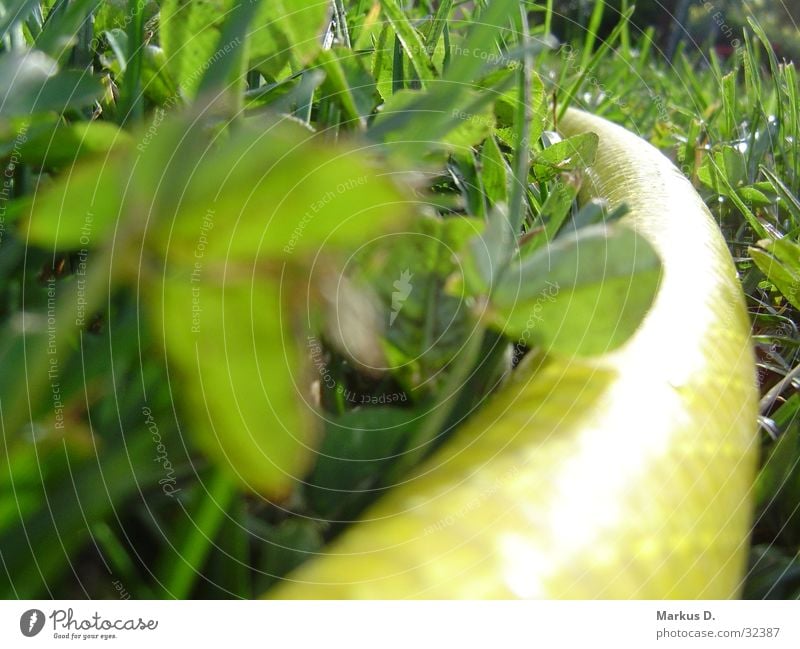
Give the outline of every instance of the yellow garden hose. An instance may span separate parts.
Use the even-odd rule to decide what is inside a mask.
[[[510,382],[404,483],[390,491],[320,557],[312,559],[269,594],[277,598],[729,598],[739,594],[746,558],[756,455],[757,388],[744,301],[726,245],[706,207],[689,182],[658,151],[625,129],[579,111],[569,110],[559,127],[565,136],[591,131],[600,136],[599,150],[586,193],[631,208],[623,220],[649,240],[661,257],[664,276],[653,306],[636,334],[619,350],[591,360],[559,359],[519,367]]]

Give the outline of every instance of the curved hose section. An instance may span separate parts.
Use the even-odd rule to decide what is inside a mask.
[[[404,484],[392,490],[321,556],[304,565],[268,595],[278,598],[726,598],[738,595],[746,559],[756,452],[757,389],[747,314],[732,260],[713,218],[691,185],[663,155],[633,134],[598,117],[570,109],[559,128],[566,136],[593,130],[601,139],[587,194],[630,206],[624,220],[650,240],[662,258],[663,278],[653,306],[637,333],[619,350],[591,360],[553,360],[525,367]]]

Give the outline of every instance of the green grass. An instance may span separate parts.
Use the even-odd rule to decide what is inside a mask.
[[[288,15],[278,3],[249,3],[225,16],[165,2],[74,2],[50,14],[52,3],[2,2],[24,11],[3,14],[0,62],[0,154],[7,168],[0,247],[0,416],[4,443],[0,476],[0,597],[119,597],[119,584],[133,597],[254,597],[323,546],[481,403],[507,370],[512,340],[453,297],[453,276],[474,300],[496,298],[520,230],[538,253],[559,233],[610,216],[598,207],[576,210],[571,168],[594,155],[592,138],[556,141],[553,119],[571,103],[600,114],[641,134],[671,157],[704,196],[730,245],[750,307],[762,391],[763,463],[756,487],[757,511],[745,597],[800,597],[800,399],[797,395],[800,294],[800,201],[800,96],[795,67],[778,61],[758,23],[752,23],[729,60],[685,45],[669,63],[622,2],[622,15],[596,2],[592,25],[617,15],[607,34],[584,32],[567,49],[543,45],[558,3],[491,2],[414,3],[380,0],[381,17],[364,1],[293,3],[303,10]],[[313,464],[289,440],[275,455],[279,470],[302,477],[306,484],[289,492],[280,478],[265,480],[265,498],[247,492],[226,470],[231,464],[251,480],[259,480],[258,447],[222,399],[216,408],[195,397],[209,386],[223,395],[227,369],[246,403],[262,404],[261,370],[219,354],[200,367],[183,329],[190,305],[163,273],[191,269],[204,212],[219,204],[210,232],[239,247],[204,251],[202,288],[208,326],[237,323],[223,350],[252,336],[301,341],[297,356],[311,353],[325,429],[301,441],[322,454]],[[366,218],[324,243],[333,219],[397,201],[394,187],[373,170],[386,167],[412,182],[414,210],[436,217],[418,220],[405,238],[360,247],[335,300],[314,282],[306,256],[323,247],[331,265],[350,255],[380,219]],[[218,277],[249,278],[254,272],[293,295],[316,285],[324,296],[309,313],[286,306],[286,295],[251,298],[250,289],[215,299]],[[280,188],[288,197],[303,168],[314,172],[282,213],[286,228],[261,241],[264,214]],[[290,389],[297,362],[272,370],[274,423],[296,415]],[[48,375],[48,309],[57,313],[59,411],[54,408],[53,380]],[[31,47],[58,62],[58,73],[45,79],[21,57]],[[254,307],[292,315],[254,331],[250,327]],[[414,290],[396,305],[397,282],[410,269]],[[397,321],[385,331],[369,326],[374,317],[396,309]],[[161,289],[180,307],[155,310]],[[232,441],[224,452],[210,450],[216,434]],[[40,225],[26,230],[33,197]],[[238,231],[220,219],[222,214],[239,213]],[[367,368],[377,358],[393,370],[377,374]],[[283,356],[278,344],[259,350],[268,357]],[[333,14],[333,47],[322,47]],[[338,332],[329,322],[355,312]],[[457,268],[450,251],[459,250],[466,269]],[[341,153],[352,166],[329,163]],[[154,463],[159,442],[168,456]],[[89,171],[70,175],[76,161]],[[589,337],[598,349],[612,341]],[[258,190],[255,208],[244,199]]]

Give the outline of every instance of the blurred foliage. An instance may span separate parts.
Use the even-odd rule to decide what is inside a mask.
[[[634,234],[619,228],[585,235],[616,260],[622,277],[646,276],[635,295],[610,293],[572,270],[566,250],[576,250],[582,235],[572,218],[577,182],[561,180],[591,164],[596,137],[560,142],[549,125],[544,86],[526,59],[533,46],[508,19],[517,2],[505,0],[450,22],[449,8],[419,23],[393,0],[352,5],[345,21],[342,3],[277,3],[95,3],[79,0],[63,5],[22,4],[4,26],[2,151],[7,167],[3,209],[3,364],[20,368],[0,385],[6,451],[10,462],[0,508],[6,595],[113,595],[116,581],[132,596],[255,595],[311,553],[423,455],[490,392],[510,367],[510,312],[522,313],[538,296],[514,294],[511,280],[542,283],[555,271],[571,306],[568,315],[583,331],[587,312],[602,310],[631,326],[623,332],[590,327],[582,353],[616,347],[636,326],[656,290],[659,263],[646,244],[615,245]],[[530,340],[557,354],[575,351],[548,318]],[[529,232],[538,251],[523,264],[516,248]],[[534,262],[556,254],[566,259],[558,270]],[[227,556],[236,557],[244,569],[225,571]],[[530,119],[520,119],[525,102],[534,107]],[[62,551],[45,550],[56,535]],[[503,54],[479,58],[499,45]]]

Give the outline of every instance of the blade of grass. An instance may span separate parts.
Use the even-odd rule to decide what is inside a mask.
[[[125,583],[137,583],[136,568],[130,556],[107,522],[101,521],[92,527],[92,536],[110,562],[111,566]],[[144,583],[137,585],[136,597],[140,599],[149,599],[153,597],[149,588]]]
[[[760,238],[767,236],[767,231],[754,214],[739,196],[727,177],[725,170],[721,169],[712,156],[710,160],[716,176],[725,189],[725,194],[741,213],[745,218]]]
[[[735,73],[732,72],[722,77],[720,82],[721,88],[721,95],[723,108],[724,126],[722,137],[726,140],[734,140],[736,136],[736,80]]]
[[[650,56],[652,51],[652,47],[654,43],[655,28],[652,25],[646,28],[642,37],[638,44],[639,46],[639,54],[637,64],[638,73],[640,76],[650,63]]]
[[[547,0],[545,9],[544,24],[544,34],[547,35],[551,33],[552,29],[553,4],[553,0]]]
[[[448,20],[453,3],[453,0],[443,0],[440,4],[434,17],[430,23],[425,38],[428,55],[432,56],[435,49],[436,45],[441,37]]]
[[[360,30],[363,26],[365,21],[364,14],[367,0],[358,0],[354,12],[350,15],[355,17],[355,23],[351,23],[349,26],[351,31],[351,40],[353,43],[357,43],[360,35]]]
[[[50,457],[48,461],[54,465],[63,465],[67,482],[61,485],[42,484],[46,504],[24,519],[24,533],[29,542],[20,542],[20,533],[16,528],[0,534],[0,558],[12,572],[11,577],[19,596],[28,599],[52,594],[50,588],[56,585],[61,577],[76,567],[64,558],[76,556],[90,532],[85,521],[100,520],[114,514],[116,508],[129,499],[140,497],[143,485],[155,484],[161,476],[159,464],[144,460],[151,456],[152,442],[146,431],[133,431],[129,441],[98,456],[96,460],[86,461],[73,467],[65,448],[64,452]],[[5,422],[0,407],[0,433],[5,439],[11,432]]]
[[[337,56],[333,50],[325,50],[319,53],[319,61],[327,76],[327,80],[333,87],[336,98],[343,110],[346,120],[358,126],[359,130],[365,130],[367,121],[361,116],[344,70]]]
[[[417,465],[426,452],[430,450],[431,443],[438,435],[448,432],[442,430],[458,401],[461,392],[474,367],[483,343],[484,330],[480,323],[476,322],[460,351],[450,365],[448,375],[437,396],[435,403],[431,405],[427,416],[407,442],[407,450],[386,473],[382,480],[384,485],[395,484],[408,470]]]
[[[692,107],[694,113],[702,113],[706,111],[714,98],[711,91],[713,88],[704,87],[695,71],[693,64],[684,52],[682,46],[680,46],[674,58],[677,63],[676,67],[680,66],[680,75],[688,82],[684,85],[690,93],[694,104]]]
[[[348,49],[352,47],[347,21],[346,13],[346,9],[342,0],[334,0],[334,5],[336,20],[336,28],[340,35],[340,42]]]
[[[605,0],[596,0],[593,9],[587,29],[580,63],[581,68],[586,68],[591,60],[593,49],[598,36],[598,32],[604,13],[606,4]]]
[[[38,4],[38,0],[17,0],[5,4],[5,13],[0,19],[0,39],[5,39],[16,25],[26,19],[28,15],[34,8]]]
[[[445,79],[461,84],[469,84],[475,81],[484,67],[485,60],[476,54],[481,52],[490,53],[494,48],[501,31],[515,11],[518,4],[517,0],[493,0],[478,16],[473,19],[469,32],[461,44],[462,55],[458,56],[447,68]]]
[[[409,21],[405,13],[400,7],[395,0],[380,0],[381,6],[388,20],[395,32],[419,79],[421,86],[426,87],[436,76],[435,68],[427,54],[427,49],[418,32]]]
[[[754,110],[759,107],[763,113],[763,103],[761,81],[761,76],[758,69],[758,62],[757,55],[753,46],[752,39],[745,33],[743,40],[744,46],[742,53],[742,66],[744,70],[745,88],[748,95],[754,99],[752,102]]]
[[[121,109],[120,114],[122,124],[137,124],[143,116],[141,89],[142,64],[144,51],[144,5],[138,0],[128,0],[128,10],[131,17],[127,32],[128,40],[128,58],[123,80]]]
[[[445,72],[441,83],[437,83],[427,94],[421,94],[419,99],[407,107],[406,111],[398,113],[370,130],[371,135],[377,140],[382,140],[388,133],[410,128],[413,121],[415,139],[419,141],[437,141],[461,121],[456,112],[471,114],[492,101],[507,89],[509,80],[513,81],[513,76],[508,76],[486,92],[480,93],[477,98],[464,103],[464,96],[485,68],[484,58],[472,54],[494,46],[501,27],[507,22],[510,11],[516,4],[516,0],[498,0],[489,5],[472,26],[465,40],[461,45],[461,50],[466,53],[457,57],[452,63],[445,65]],[[431,118],[421,121],[414,118],[423,113],[429,114]],[[444,34],[446,40],[448,32],[446,27]]]
[[[460,106],[453,102],[449,109],[442,107],[442,93],[432,96],[423,96],[416,102],[372,128],[368,131],[373,140],[381,141],[390,133],[406,130],[409,134],[409,138],[417,142],[438,142],[464,122],[462,115],[477,115],[498,96],[502,94],[513,85],[515,77],[510,74],[485,92],[479,93],[472,99]],[[425,114],[426,119],[420,121],[419,114]],[[394,145],[396,150],[400,145]]]
[[[385,57],[389,57],[389,39],[391,35],[389,26],[384,26],[380,31],[377,41],[374,44],[374,54],[371,71],[372,76],[377,82],[381,76],[381,72],[384,68],[385,62]]]
[[[562,118],[572,102],[575,95],[587,77],[592,73],[603,58],[611,49],[618,39],[624,26],[630,19],[636,7],[630,7],[627,12],[623,13],[620,21],[613,29],[609,36],[601,45],[585,65],[581,67],[579,75],[560,100],[560,107],[558,113],[558,119]]]
[[[227,474],[216,472],[205,487],[197,508],[194,512],[185,512],[187,516],[178,535],[180,540],[174,545],[170,544],[178,556],[176,558],[171,550],[163,556],[160,574],[164,575],[162,583],[168,594],[175,599],[184,599],[188,597],[195,582],[212,547],[216,535],[237,492],[235,484]]]
[[[398,36],[396,37],[394,42],[392,72],[392,92],[395,93],[405,89],[405,84],[404,59],[403,52],[402,43]]]
[[[56,17],[47,21],[36,41],[36,47],[55,59],[60,60],[66,55],[75,35],[89,15],[98,8],[101,3],[97,0],[75,0],[69,4],[65,11],[61,13]]]
[[[25,24],[34,40],[35,41],[41,33],[44,22],[44,20],[41,9],[41,5],[37,4],[27,18]]]
[[[784,78],[787,90],[788,100],[789,119],[788,122],[790,130],[788,137],[790,137],[792,143],[790,147],[791,168],[794,172],[791,179],[791,185],[792,193],[796,195],[800,192],[800,100],[798,97],[798,80],[795,65],[792,63],[783,67]],[[800,223],[796,222],[795,227],[799,225]]]
[[[776,173],[762,164],[759,167],[760,170],[767,178],[777,194],[779,195],[790,214],[794,223],[800,223],[800,201],[786,185]]]
[[[448,25],[446,23],[443,33],[444,55],[442,66],[442,74],[446,75],[449,69],[451,61],[451,50],[450,33]]]
[[[780,73],[779,65],[771,42],[760,23],[751,16],[748,16],[748,23],[758,39],[766,51],[771,73],[771,77],[774,85],[776,104],[775,106],[777,119],[780,124],[784,124],[783,104],[780,99],[782,94],[781,83],[782,76]]]
[[[231,94],[237,104],[234,114],[238,114],[242,106],[246,80],[246,68],[245,47],[249,26],[261,3],[256,1],[237,4],[226,21],[221,31],[218,43],[218,51],[225,51],[225,55],[213,57],[212,62],[202,79],[198,91],[198,95],[212,95],[232,83],[236,86]]]
[[[620,42],[622,50],[622,57],[628,61],[630,53],[630,25],[627,21],[620,35]],[[622,0],[621,7],[621,13],[624,14],[629,10],[630,0]]]
[[[527,47],[529,36],[529,30],[526,11],[523,5],[520,9],[521,15],[521,31],[520,35],[524,51],[521,67],[518,72],[518,93],[517,112],[515,120],[516,135],[515,140],[518,144],[514,157],[512,186],[509,201],[509,216],[510,226],[515,238],[519,237],[526,213],[525,200],[528,184],[528,175],[530,167],[531,145],[531,127],[533,120],[532,93],[533,74],[532,67],[533,63],[531,55]]]

